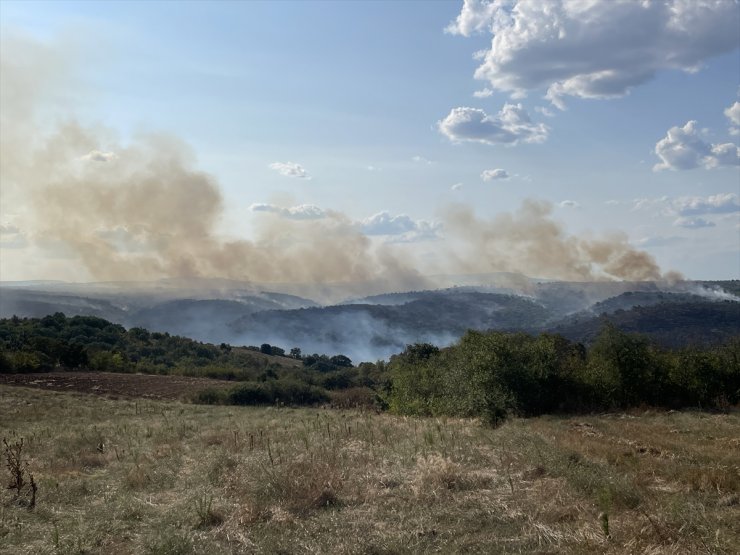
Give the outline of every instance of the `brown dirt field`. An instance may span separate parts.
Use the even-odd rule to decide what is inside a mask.
[[[91,372],[52,372],[46,373],[12,374],[0,374],[0,384],[37,388],[61,391],[90,393],[100,395],[168,400],[180,399],[207,388],[219,388],[228,389],[234,386],[236,382],[204,378],[177,376]]]

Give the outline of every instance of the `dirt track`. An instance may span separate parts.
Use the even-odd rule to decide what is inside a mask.
[[[232,388],[235,382],[202,378],[175,376],[89,372],[52,372],[50,373],[13,374],[0,374],[0,384],[12,385],[62,391],[72,391],[102,395],[128,397],[140,397],[154,399],[180,399],[207,388]]]

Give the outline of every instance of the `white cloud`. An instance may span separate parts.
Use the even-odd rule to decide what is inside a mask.
[[[687,170],[699,167],[710,168],[721,166],[731,166],[740,165],[740,148],[731,143],[719,144],[709,144],[702,139],[698,130],[696,121],[689,121],[682,127],[676,126],[668,130],[667,135],[655,145],[655,154],[662,160],[652,168],[657,171],[666,169],[677,170]]]
[[[456,191],[461,190],[463,187],[463,183],[456,183],[451,186],[451,190]]]
[[[291,162],[274,162],[268,166],[283,176],[310,179],[310,177],[304,167],[299,164]]]
[[[729,119],[730,123],[730,133],[733,135],[740,135],[740,102],[735,101],[733,105],[724,110],[724,115]]]
[[[730,0],[664,0],[659,1],[575,0],[465,0],[460,15],[446,28],[446,32],[466,36],[485,31],[493,35],[491,46],[475,73],[476,78],[489,81],[491,88],[520,96],[533,89],[547,89],[547,97],[562,109],[565,95],[585,98],[610,98],[626,95],[630,89],[651,79],[661,70],[698,71],[706,59],[736,49],[740,14],[737,2]]]
[[[481,32],[485,30],[490,30],[492,19],[498,7],[499,2],[490,2],[483,0],[465,0],[460,13],[455,20],[444,29],[445,33],[456,35],[471,36],[472,34]]]
[[[532,122],[528,114],[521,104],[511,104],[507,103],[496,116],[491,116],[481,109],[466,107],[459,107],[452,109],[448,115],[437,124],[440,131],[451,140],[456,142],[463,141],[478,142],[488,144],[507,144],[514,145],[519,142],[538,143],[547,139],[548,129],[544,124]]]
[[[80,159],[85,161],[104,162],[109,162],[117,158],[116,154],[112,152],[105,152],[97,150],[93,150],[88,153],[80,157]]]
[[[740,213],[740,204],[737,193],[722,193],[705,197],[683,197],[673,198],[667,197],[634,199],[633,210],[649,209],[660,215],[675,218],[673,224],[674,226],[692,229],[715,227],[717,223],[700,216],[714,216],[715,221],[718,216],[720,220],[736,218]]]
[[[683,217],[675,220],[673,223],[674,226],[681,227],[689,229],[698,229],[702,228],[715,227],[716,224],[710,221],[708,221],[702,218],[683,218]]]
[[[493,95],[494,91],[488,88],[483,88],[485,89],[475,91],[472,95],[476,98],[487,98]]]
[[[581,206],[577,201],[571,200],[564,200],[559,203],[560,208],[580,208]]]
[[[504,180],[510,177],[508,173],[503,169],[494,169],[484,170],[480,175],[481,179],[486,182],[494,180]]]
[[[442,225],[437,222],[430,222],[423,220],[414,220],[407,215],[403,214],[393,216],[388,211],[383,211],[372,216],[366,219],[361,222],[361,230],[364,234],[372,236],[393,236],[393,242],[415,242],[425,240],[429,240],[438,238],[437,234],[441,229]]]
[[[680,197],[673,202],[676,213],[682,216],[689,216],[711,214],[728,214],[740,212],[740,202],[738,202],[738,195],[733,193],[723,193],[706,197]]]
[[[272,204],[258,203],[250,205],[250,210],[254,212],[265,212],[277,214],[282,217],[295,220],[311,220],[326,218],[326,212],[318,206],[310,204],[305,204],[292,207],[282,207]]]

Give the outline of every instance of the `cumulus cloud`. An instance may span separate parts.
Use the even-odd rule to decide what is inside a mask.
[[[463,183],[456,183],[451,186],[451,190],[456,191],[461,190],[463,187]]]
[[[733,105],[724,110],[724,114],[730,122],[730,133],[733,135],[740,135],[740,102],[735,101]]]
[[[559,203],[560,208],[580,208],[581,205],[576,201],[572,200],[564,200]]]
[[[394,236],[394,242],[413,242],[438,238],[438,233],[441,229],[441,224],[437,222],[430,222],[423,220],[414,220],[406,214],[392,215],[388,211],[383,211],[372,216],[366,219],[361,222],[361,230],[365,235],[376,236]]]
[[[273,204],[259,203],[250,205],[250,210],[254,212],[265,212],[277,214],[284,218],[296,220],[311,220],[326,218],[326,212],[318,206],[310,204],[305,204],[292,207],[281,207]]]
[[[287,177],[292,177],[310,179],[309,174],[303,166],[299,164],[291,162],[275,162],[269,165],[270,168],[276,171],[280,174]]]
[[[715,227],[716,225],[715,223],[704,219],[699,217],[695,218],[686,218],[683,217],[676,219],[673,223],[674,226],[681,227],[689,229],[698,229],[702,228]]]
[[[510,177],[508,173],[503,169],[489,169],[482,172],[480,176],[483,181],[502,180],[508,179]]]
[[[459,16],[445,29],[448,33],[467,36],[486,31],[493,35],[491,44],[475,73],[476,78],[488,81],[493,89],[511,93],[516,97],[535,89],[546,89],[548,99],[563,109],[563,97],[608,98],[623,96],[632,88],[650,80],[661,70],[697,71],[706,59],[736,49],[740,16],[737,3],[731,0],[600,1],[547,0],[465,0]]]
[[[709,144],[703,140],[697,127],[697,122],[692,120],[687,122],[683,127],[676,126],[668,130],[667,135],[655,145],[655,154],[662,160],[652,168],[656,171],[669,169],[674,170],[685,170],[703,167],[708,169],[720,166],[733,166],[740,165],[740,148],[731,143],[719,144]]]
[[[548,127],[541,123],[533,123],[525,109],[519,104],[512,104],[506,103],[496,116],[490,115],[481,109],[466,107],[453,108],[445,118],[437,123],[438,130],[454,142],[468,141],[489,144],[504,144],[515,145],[519,142],[532,143],[539,143],[545,141],[548,135]]]
[[[80,159],[85,161],[102,162],[109,162],[117,158],[116,154],[112,152],[105,152],[97,150],[93,150],[88,153],[80,157]]]

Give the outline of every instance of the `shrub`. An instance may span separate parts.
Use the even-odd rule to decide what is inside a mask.
[[[193,402],[200,404],[214,405],[223,404],[227,401],[228,395],[226,391],[222,389],[212,388],[207,388],[195,394],[193,398]]]
[[[257,405],[272,404],[273,398],[269,391],[267,391],[263,384],[253,383],[247,383],[230,391],[227,398],[228,404],[239,405]]]

